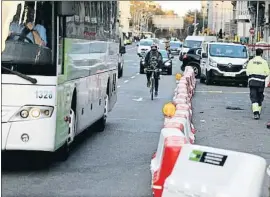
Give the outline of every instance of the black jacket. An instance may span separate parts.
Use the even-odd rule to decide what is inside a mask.
[[[161,54],[158,50],[157,52],[158,56],[157,59],[158,63],[157,68],[160,69],[162,68],[163,63],[163,59]],[[150,65],[150,60],[151,62],[150,56],[152,52],[153,51],[150,51],[146,54],[145,59],[145,63],[146,67],[149,67]]]

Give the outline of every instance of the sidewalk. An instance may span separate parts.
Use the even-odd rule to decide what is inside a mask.
[[[266,99],[269,99],[270,101],[270,87],[266,87],[268,88],[265,88],[264,94]]]

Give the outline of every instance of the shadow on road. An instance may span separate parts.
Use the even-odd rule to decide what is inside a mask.
[[[59,152],[51,153],[36,151],[8,151],[6,152],[2,152],[2,172],[6,173],[19,172],[29,172],[39,170],[40,172],[50,170],[48,169],[53,168],[57,165],[52,165],[58,163],[58,156]],[[95,124],[85,130],[74,139],[76,140],[72,144],[70,148],[70,157],[74,154],[79,151],[82,146],[87,143],[91,143],[92,140],[94,140],[96,135],[98,135],[98,132],[95,132]],[[68,162],[68,159],[67,161],[64,162]]]

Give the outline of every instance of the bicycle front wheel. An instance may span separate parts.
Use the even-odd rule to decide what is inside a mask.
[[[152,76],[151,81],[151,100],[153,100],[154,96],[154,79]]]

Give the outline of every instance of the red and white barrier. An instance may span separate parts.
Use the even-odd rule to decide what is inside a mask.
[[[154,197],[169,197],[192,196],[208,196],[223,197],[227,196],[248,197],[259,197],[266,166],[266,161],[260,157],[252,155],[208,147],[194,145],[196,131],[192,123],[192,98],[195,92],[196,81],[193,69],[190,67],[186,67],[183,77],[178,82],[172,104],[169,105],[171,110],[167,115],[171,117],[165,117],[164,123],[164,127],[161,131],[157,151],[153,156],[151,161],[152,189]]]
[[[151,168],[152,180],[152,188],[154,197],[161,197],[162,195],[164,183],[165,179],[169,176],[174,167],[175,163],[182,148],[186,144],[193,144],[195,141],[195,135],[196,131],[192,123],[192,96],[194,95],[196,82],[194,72],[192,67],[186,67],[184,74],[180,80],[179,80],[175,89],[175,94],[172,102],[175,106],[176,110],[174,116],[170,117],[165,117],[164,123],[164,127],[161,131],[158,146],[157,151],[152,157],[150,168]]]
[[[174,167],[176,161],[183,145],[187,142],[186,141],[185,137],[181,136],[169,136],[164,139],[164,145],[162,149],[162,152],[160,161],[159,166],[154,169],[153,168],[152,184],[152,188],[153,196],[156,197],[161,197],[163,192],[163,186],[166,179],[171,173]]]

